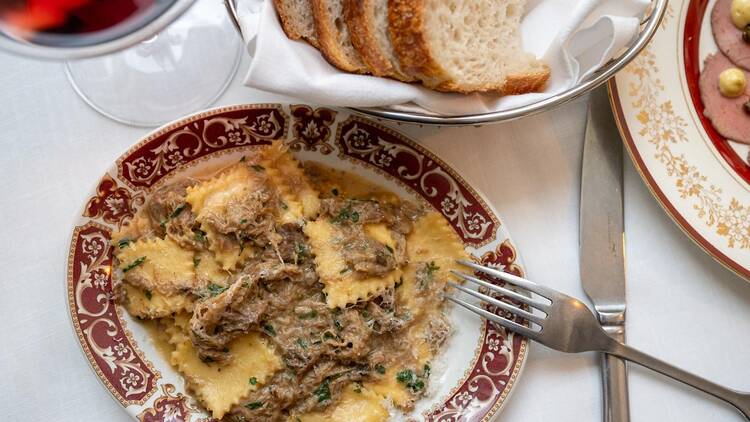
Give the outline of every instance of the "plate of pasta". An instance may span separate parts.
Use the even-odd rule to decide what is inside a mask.
[[[522,265],[508,233],[494,209],[447,164],[413,140],[386,126],[344,111],[306,105],[258,104],[219,108],[196,114],[154,131],[122,155],[98,182],[74,227],[68,256],[67,289],[70,316],[83,352],[100,381],[118,403],[139,421],[330,421],[451,420],[486,421],[498,413],[512,391],[528,352],[526,340],[445,303],[444,295],[457,259],[472,259],[522,276]]]

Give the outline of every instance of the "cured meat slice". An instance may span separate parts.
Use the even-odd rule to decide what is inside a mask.
[[[742,31],[733,24],[731,17],[731,8],[732,0],[718,0],[712,10],[711,19],[712,30],[714,38],[720,50],[737,66],[750,71],[750,43],[746,42],[742,39]]]
[[[704,63],[704,69],[700,77],[699,83],[702,101],[705,107],[704,114],[712,123],[715,129],[723,136],[731,140],[750,144],[750,114],[745,111],[745,105],[750,99],[750,87],[746,89],[744,94],[736,98],[729,98],[722,95],[719,90],[719,75],[722,71],[735,66],[728,58],[720,53],[716,53],[707,57]],[[750,81],[750,73],[744,71],[746,78]]]

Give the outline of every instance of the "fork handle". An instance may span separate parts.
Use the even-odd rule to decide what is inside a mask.
[[[709,394],[732,405],[744,415],[746,419],[750,421],[750,394],[731,389],[715,383],[669,364],[611,338],[608,337],[606,347],[602,351],[648,368],[676,380]]]

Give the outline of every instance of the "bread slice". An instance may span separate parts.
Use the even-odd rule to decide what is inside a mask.
[[[406,73],[420,80],[428,87],[443,91],[467,93],[478,92],[489,92],[503,94],[521,94],[543,90],[550,75],[549,68],[531,54],[523,51],[519,29],[527,0],[389,0],[389,25],[390,37],[402,68]]]
[[[333,65],[344,71],[360,73],[367,73],[368,69],[352,44],[349,31],[344,21],[343,10],[343,0],[310,0],[316,31],[322,54]]]
[[[289,38],[295,40],[304,40],[316,48],[319,46],[313,18],[310,0],[274,0],[273,3],[279,16],[284,31]]]
[[[351,38],[352,43],[373,75],[390,77],[404,81],[410,82],[415,80],[402,71],[392,46],[388,29],[388,0],[344,0],[344,16]]]

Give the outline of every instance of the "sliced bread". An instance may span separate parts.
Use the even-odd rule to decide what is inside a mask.
[[[279,16],[284,31],[290,39],[298,40],[303,39],[313,46],[317,48],[319,45],[315,29],[310,0],[273,0],[273,3]]]
[[[344,0],[344,16],[351,38],[352,43],[373,75],[390,77],[404,81],[413,81],[414,79],[402,71],[392,46],[388,29],[388,0]]]
[[[507,95],[541,91],[545,86],[550,74],[549,68],[531,54],[523,51],[519,29],[527,0],[389,0],[389,24],[390,38],[402,68],[408,74],[422,81],[425,86],[443,91],[467,93],[478,92],[489,92]]]
[[[310,0],[318,40],[322,54],[330,63],[342,70],[359,73],[367,73],[368,69],[353,46],[348,28],[344,21],[343,8],[343,0]]]

